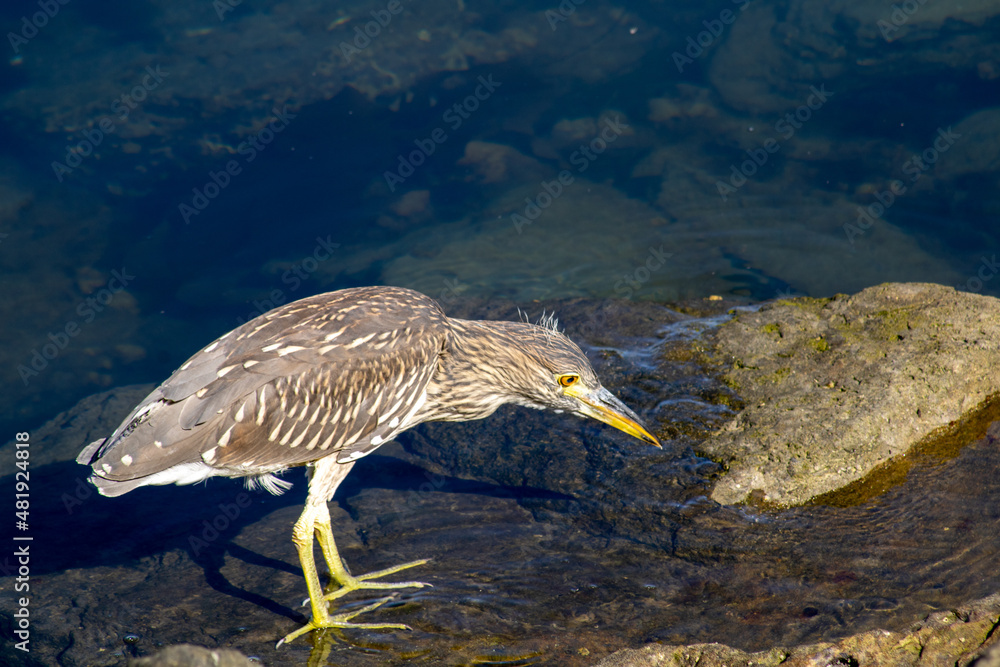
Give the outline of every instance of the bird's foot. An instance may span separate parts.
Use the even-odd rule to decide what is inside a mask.
[[[413,588],[432,587],[429,583],[415,581],[401,582],[375,582],[371,580],[394,574],[408,568],[426,564],[429,559],[422,559],[357,576],[342,574],[337,581],[340,585],[338,589],[323,596],[328,601],[342,597],[355,590],[366,589],[390,590],[400,588]]]
[[[389,629],[412,630],[409,626],[403,624],[381,623],[355,623],[350,620],[363,613],[374,610],[392,599],[388,597],[379,600],[360,609],[355,611],[332,615],[323,610],[318,618],[315,616],[304,626],[286,636],[277,643],[275,648],[279,648],[282,644],[289,643],[300,636],[321,628],[362,629],[372,630],[377,629]]]

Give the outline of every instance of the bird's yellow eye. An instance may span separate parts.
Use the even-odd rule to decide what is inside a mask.
[[[563,375],[558,378],[559,384],[563,387],[569,387],[575,384],[579,379],[579,375]]]

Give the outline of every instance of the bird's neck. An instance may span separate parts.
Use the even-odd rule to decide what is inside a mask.
[[[511,326],[519,323],[462,320],[451,318],[452,335],[450,342],[442,352],[436,372],[429,384],[421,421],[463,421],[481,419],[490,415],[503,404],[512,403],[537,407],[522,397],[516,376],[510,371],[518,366],[518,355],[523,354]]]

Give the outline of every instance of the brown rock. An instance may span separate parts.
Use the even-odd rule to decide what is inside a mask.
[[[938,438],[995,408],[994,399],[1000,391],[1000,376],[984,371],[1000,364],[1000,299],[961,292],[937,284],[907,283],[878,285],[854,295],[822,299],[803,298],[773,302],[751,312],[739,312],[714,335],[716,360],[726,364],[725,379],[748,406],[718,433],[703,443],[702,449],[728,466],[729,473],[718,482],[711,497],[724,504],[753,499],[780,506],[796,505],[865,477],[889,459],[901,460],[918,445],[933,451]]]
[[[1000,595],[996,594],[969,604],[958,610],[933,613],[912,627],[909,632],[892,632],[875,630],[854,635],[832,643],[828,642],[749,653],[717,643],[676,646],[651,644],[639,649],[628,649],[616,652],[598,663],[594,667],[667,667],[695,665],[699,667],[719,667],[739,665],[802,667],[849,665],[909,666],[948,665],[985,667],[996,663],[999,644],[993,633],[1000,618]]]
[[[168,647],[152,656],[137,659],[130,664],[134,667],[243,667],[254,664],[240,652],[226,649],[216,649],[212,650],[188,644],[183,644]]]

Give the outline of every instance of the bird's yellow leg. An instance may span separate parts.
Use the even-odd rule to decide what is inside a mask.
[[[362,575],[354,576],[349,573],[340,556],[333,536],[328,509],[324,503],[315,525],[315,532],[325,559],[335,582],[339,585],[338,589],[324,596],[325,600],[332,600],[343,596],[355,590],[364,589],[390,590],[400,588],[418,588],[432,586],[426,583],[414,581],[402,582],[375,582],[370,580],[381,578],[409,568],[427,563],[427,559],[418,560]]]
[[[313,535],[314,529],[319,534],[317,519],[326,518],[326,530],[329,535],[329,516],[324,502],[321,509],[307,503],[306,507],[293,528],[293,542],[297,549],[308,590],[312,613],[312,617],[306,625],[288,635],[278,642],[276,648],[304,634],[320,628],[406,629],[410,628],[402,624],[368,624],[350,622],[354,617],[374,609],[385,603],[388,600],[379,600],[356,611],[332,615],[328,611],[316,568],[313,553]]]

